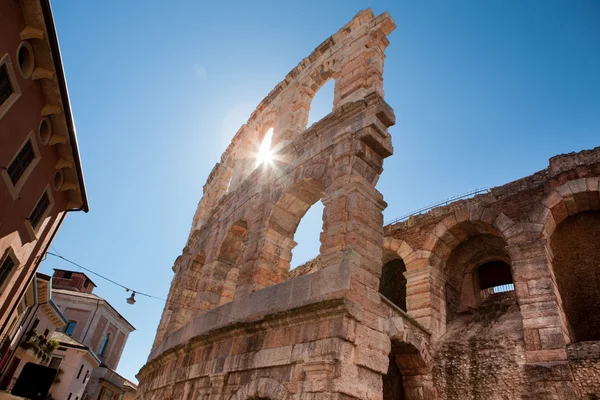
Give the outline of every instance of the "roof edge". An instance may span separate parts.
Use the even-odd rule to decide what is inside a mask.
[[[82,207],[69,210],[66,211],[80,211],[89,212],[89,207],[80,156],[79,149],[67,87],[66,78],[64,72],[57,34],[51,7],[49,0],[40,0],[42,10],[50,47],[53,54],[53,60],[58,84],[61,89],[60,93],[68,129],[70,143],[74,158],[82,199]]]

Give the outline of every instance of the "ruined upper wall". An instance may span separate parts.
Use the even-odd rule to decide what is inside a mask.
[[[262,139],[269,129],[273,128],[272,148],[276,151],[286,146],[307,128],[308,118],[312,100],[316,92],[330,79],[335,79],[333,111],[344,105],[365,97],[367,93],[376,93],[383,97],[382,79],[384,50],[388,43],[386,37],[395,27],[395,23],[387,12],[376,17],[370,8],[360,12],[347,24],[317,47],[311,54],[300,62],[259,104],[246,123],[238,131],[223,155],[211,172],[204,187],[204,193],[193,220],[191,232],[200,228],[205,220],[207,213],[215,207],[227,192],[236,190],[255,168],[256,155]]]
[[[370,9],[358,13],[353,19],[306,58],[267,96],[239,131],[208,178],[183,254],[174,262],[175,275],[155,341],[155,347],[168,336],[203,314],[238,298],[283,282],[287,280],[297,226],[309,208],[319,200],[325,205],[320,253],[325,266],[337,265],[345,251],[357,251],[375,270],[379,269],[383,220],[381,212],[385,206],[382,196],[375,188],[385,158],[393,153],[391,138],[387,128],[395,123],[394,111],[384,102],[382,89],[384,52],[389,43],[386,37],[396,26],[387,12],[376,17]],[[308,114],[315,92],[329,79],[335,80],[333,111],[307,129]],[[271,127],[273,132],[270,152],[273,160],[256,165],[256,156],[263,137]]]

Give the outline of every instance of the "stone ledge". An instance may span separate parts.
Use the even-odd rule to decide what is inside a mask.
[[[295,279],[257,291],[247,296],[233,301],[216,308],[198,317],[163,340],[149,356],[148,361],[155,359],[164,352],[186,343],[195,337],[239,323],[257,321],[268,315],[280,313],[312,304],[341,297],[351,288],[350,282],[353,263],[346,261],[338,265],[325,268],[312,274],[301,276]]]

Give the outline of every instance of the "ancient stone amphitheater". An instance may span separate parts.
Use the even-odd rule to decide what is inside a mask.
[[[321,45],[286,76],[262,102],[239,131],[208,178],[183,254],[175,260],[173,281],[149,360],[139,373],[139,399],[291,400],[302,399],[600,399],[600,148],[551,158],[547,169],[469,199],[458,201],[384,227],[382,213],[387,203],[375,188],[385,158],[393,153],[388,129],[395,121],[393,110],[383,99],[382,76],[387,37],[396,25],[387,13],[377,16],[365,9]],[[290,262],[296,228],[308,208],[320,199],[325,205],[319,258],[290,272]],[[335,80],[334,111],[307,129],[308,113],[314,93],[329,79]],[[275,160],[255,168],[256,148],[271,127]]]

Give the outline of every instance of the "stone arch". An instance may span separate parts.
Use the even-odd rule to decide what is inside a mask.
[[[276,190],[266,194],[264,211],[267,215],[261,228],[252,230],[253,241],[255,245],[254,252],[249,258],[245,259],[235,296],[243,296],[259,289],[283,282],[287,279],[291,264],[292,250],[296,245],[294,237],[297,228],[302,218],[312,205],[325,197],[326,189],[325,167],[318,165],[314,165],[303,169]]]
[[[433,359],[429,350],[428,339],[424,333],[413,328],[399,316],[388,318],[385,325],[385,329],[391,343],[390,357],[390,365],[387,373],[383,378],[383,388],[388,391],[384,395],[384,400],[398,400],[398,396],[401,400],[436,399],[436,391],[433,386],[432,375]],[[401,379],[401,384],[392,380]]]
[[[542,234],[547,240],[551,237],[557,226],[568,217],[581,212],[600,209],[600,204],[599,177],[589,177],[572,180],[558,186],[552,190],[542,199],[529,218],[532,222],[543,226]]]
[[[499,237],[508,242],[507,238],[509,229],[516,224],[504,214],[490,208],[476,205],[471,205],[456,211],[445,218],[437,225],[429,235],[424,244],[423,250],[430,252],[429,259],[429,265],[445,271],[446,265],[446,261],[455,248],[470,237],[478,235],[491,235]]]
[[[301,220],[312,205],[325,197],[325,186],[322,180],[310,177],[297,180],[284,191],[272,207],[267,223],[267,235],[272,239],[277,239],[280,244],[280,253],[282,257],[279,262],[282,269],[289,270],[291,259],[291,250],[295,247],[294,236]]]
[[[455,247],[445,261],[444,276],[446,280],[446,309],[447,322],[449,322],[459,313],[479,308],[484,301],[491,302],[497,300],[502,300],[506,297],[514,300],[514,287],[512,269],[512,260],[506,248],[508,244],[501,236],[487,233],[480,233],[468,237]],[[510,293],[505,296],[499,294],[506,291]]]
[[[383,263],[387,262],[391,260],[397,256],[402,259],[406,264],[407,260],[412,260],[415,254],[411,246],[405,241],[401,239],[397,239],[390,237],[386,237],[384,240],[383,251],[384,249],[384,254]]]
[[[243,258],[246,246],[248,233],[248,224],[245,219],[240,219],[231,225],[220,245],[217,254],[217,258],[211,279],[220,287],[216,287],[220,298],[219,304],[225,304],[233,299],[238,280],[239,270],[242,266]]]
[[[406,242],[400,239],[386,238],[384,241],[383,251],[382,270],[379,285],[379,292],[403,311],[407,311],[406,302],[406,291],[407,281],[405,275],[406,270],[405,259],[408,259],[414,251]]]
[[[287,400],[289,397],[289,393],[286,387],[276,380],[268,378],[258,378],[244,385],[235,392],[228,400],[256,400],[260,399],[279,400]]]
[[[440,336],[445,333],[447,319],[448,299],[460,304],[461,290],[464,271],[460,273],[450,271],[458,275],[453,283],[449,276],[449,269],[447,263],[454,250],[460,245],[475,236],[496,237],[503,242],[501,247],[506,247],[510,229],[515,227],[515,223],[504,214],[490,208],[477,205],[468,205],[451,213],[435,226],[426,239],[421,249],[415,252],[413,258],[407,262],[407,311],[429,330],[435,336]],[[427,292],[423,293],[424,288],[428,288]],[[449,286],[449,281],[455,285]],[[449,296],[448,291],[454,291]]]
[[[593,340],[600,340],[596,327],[600,320],[597,316],[600,312],[600,284],[598,278],[600,274],[600,266],[596,261],[600,256],[599,244],[600,240],[600,197],[598,177],[588,177],[569,181],[556,187],[545,196],[529,218],[543,227],[542,235],[546,242],[552,284],[557,297],[563,325],[568,333],[568,339],[573,342]]]

